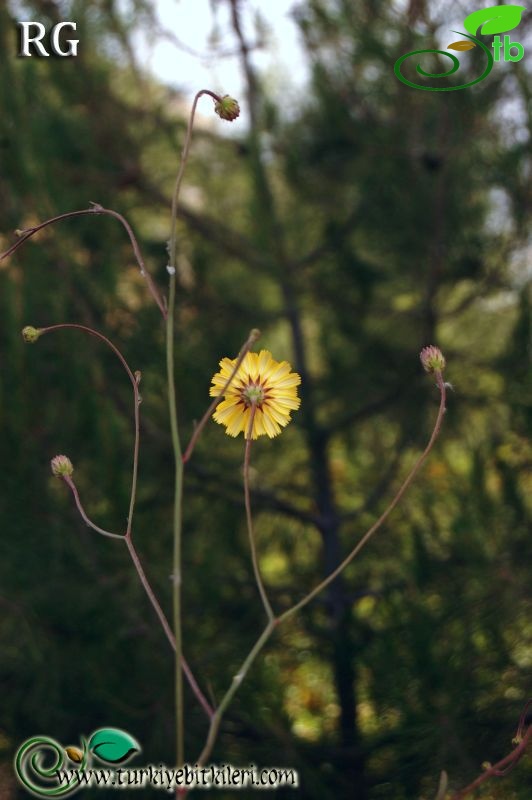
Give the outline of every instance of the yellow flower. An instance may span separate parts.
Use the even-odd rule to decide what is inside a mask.
[[[235,437],[242,431],[247,438],[253,408],[255,409],[251,434],[252,439],[265,434],[272,438],[279,434],[292,418],[290,412],[299,408],[301,401],[297,394],[297,387],[301,381],[300,375],[291,371],[291,365],[287,361],[276,362],[269,351],[263,350],[258,353],[247,352],[230,386],[224,393],[224,399],[217,407],[213,415],[215,421],[226,426],[226,434]],[[220,362],[221,370],[214,375],[210,389],[210,395],[214,397],[219,396],[230,377],[237,360],[225,357]]]

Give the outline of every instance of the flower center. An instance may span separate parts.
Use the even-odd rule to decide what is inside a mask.
[[[261,406],[265,397],[264,389],[259,385],[251,383],[244,388],[242,392],[242,398],[246,406],[256,405],[257,406]]]

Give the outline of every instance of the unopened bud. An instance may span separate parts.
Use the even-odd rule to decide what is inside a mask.
[[[51,469],[54,476],[61,478],[72,475],[74,470],[72,463],[66,455],[56,455],[51,461]]]
[[[72,746],[68,746],[70,747],[65,748],[65,752],[70,760],[76,763],[80,763],[83,759],[83,752],[79,748]]]
[[[27,326],[23,328],[22,333],[23,338],[26,343],[35,343],[39,338],[42,334],[42,329],[38,329],[32,326]]]
[[[233,98],[228,95],[224,95],[219,101],[215,102],[215,113],[222,119],[229,121],[233,121],[240,115],[240,108],[238,102]]]
[[[446,364],[445,359],[440,349],[435,346],[431,345],[421,349],[420,358],[423,368],[428,372],[435,372],[437,371],[442,372],[444,369]]]

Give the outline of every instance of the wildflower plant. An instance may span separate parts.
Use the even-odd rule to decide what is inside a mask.
[[[175,656],[175,726],[177,767],[185,763],[184,679],[188,683],[207,720],[205,744],[200,754],[190,759],[193,764],[204,765],[211,756],[225,712],[255,661],[277,628],[301,610],[339,576],[380,528],[404,495],[431,451],[440,431],[446,408],[446,384],[443,379],[445,360],[440,350],[432,344],[421,351],[422,367],[435,378],[439,394],[439,405],[429,441],[383,513],[361,537],[334,570],[289,609],[275,611],[262,576],[254,528],[249,475],[252,443],[261,436],[269,440],[280,435],[304,401],[304,389],[299,375],[286,360],[278,361],[268,349],[253,351],[261,333],[253,328],[235,358],[223,353],[210,388],[211,403],[198,423],[187,446],[183,447],[179,427],[174,348],[175,344],[174,317],[176,304],[177,224],[180,191],[188,158],[197,103],[204,94],[214,99],[216,113],[224,120],[234,121],[240,112],[237,101],[227,95],[221,97],[208,90],[202,90],[194,97],[173,195],[167,270],[169,291],[164,295],[148,272],[133,230],[125,218],[118,212],[93,202],[88,209],[66,212],[28,229],[17,231],[18,239],[0,258],[7,257],[43,228],[69,218],[80,216],[111,216],[124,227],[148,290],[160,311],[166,334],[166,361],[169,419],[174,458],[173,555],[173,614],[170,622],[151,586],[134,544],[134,517],[136,504],[140,445],[140,396],[141,372],[132,369],[117,346],[103,333],[81,324],[59,323],[41,327],[26,326],[21,333],[26,343],[33,344],[45,335],[76,330],[92,337],[111,350],[120,363],[131,385],[134,432],[129,506],[125,531],[109,531],[95,524],[86,513],[76,485],[74,468],[68,455],[55,455],[51,462],[51,472],[69,488],[82,520],[97,534],[123,542]],[[184,578],[181,557],[184,471],[193,454],[198,439],[211,418],[231,437],[243,436],[243,491],[252,567],[265,618],[265,625],[219,702],[215,705],[207,697],[200,677],[195,676],[183,653],[181,592]],[[177,795],[184,796],[187,790],[177,790]]]

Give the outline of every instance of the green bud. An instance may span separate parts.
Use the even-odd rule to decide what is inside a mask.
[[[224,95],[220,100],[215,103],[215,113],[222,119],[229,121],[233,121],[240,115],[240,110],[238,102],[233,98],[228,95]]]
[[[35,343],[39,339],[43,332],[43,329],[37,329],[32,326],[27,326],[23,328],[22,333],[23,338],[26,343]]]
[[[51,469],[54,476],[61,478],[72,475],[74,470],[72,463],[68,457],[64,455],[56,455],[51,461]]]

